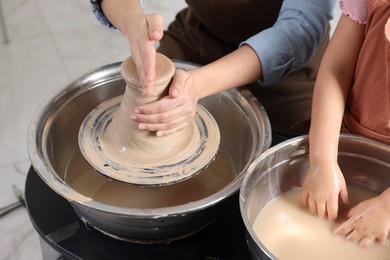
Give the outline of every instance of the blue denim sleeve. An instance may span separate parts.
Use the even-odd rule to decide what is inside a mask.
[[[93,13],[98,21],[103,25],[111,29],[112,29],[116,30],[115,26],[111,24],[111,23],[106,17],[103,12],[101,8],[101,0],[90,0],[90,2],[92,9]]]
[[[266,85],[274,83],[285,77],[291,72],[301,67],[309,61],[317,49],[325,35],[329,22],[332,18],[333,10],[337,0],[285,0],[280,11],[279,16],[274,26],[255,35],[240,44],[241,46],[244,44],[249,45],[257,54],[262,65],[263,76],[259,83]]]

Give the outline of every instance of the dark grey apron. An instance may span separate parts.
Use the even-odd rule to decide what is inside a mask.
[[[276,22],[283,0],[186,0],[188,7],[178,13],[174,21],[170,24],[161,41],[158,51],[173,59],[187,61],[203,65],[207,64],[237,49],[240,43],[257,33],[272,26]],[[294,136],[307,133],[311,109],[312,92],[320,61],[329,39],[328,35],[310,63],[303,68],[293,73],[288,77],[274,85],[263,87],[256,82],[247,87],[255,94],[267,111],[273,131],[288,136]]]

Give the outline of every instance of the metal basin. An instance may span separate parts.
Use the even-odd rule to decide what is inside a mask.
[[[257,216],[267,203],[279,195],[292,189],[300,187],[309,168],[309,157],[308,136],[301,136],[283,142],[269,149],[253,161],[246,173],[240,191],[239,201],[241,214],[244,222],[247,234],[249,248],[253,259],[277,259],[263,244],[254,232],[253,227],[254,222]],[[340,138],[338,158],[339,164],[346,180],[347,185],[367,190],[376,193],[381,193],[390,186],[390,146],[359,136],[347,134],[342,134]]]
[[[221,142],[220,146],[232,159],[236,175],[232,181],[213,194],[195,201],[189,201],[180,205],[156,208],[135,208],[118,206],[104,203],[90,198],[71,188],[65,181],[65,176],[71,160],[79,151],[77,138],[80,125],[89,112],[107,99],[123,94],[125,85],[119,70],[120,62],[98,68],[60,87],[44,100],[36,112],[30,126],[28,140],[28,148],[33,167],[48,186],[70,202],[79,218],[102,232],[119,239],[145,243],[165,242],[185,237],[205,227],[217,217],[227,198],[239,190],[243,178],[243,174],[254,158],[270,147],[271,139],[271,133],[269,121],[266,112],[249,91],[232,89],[203,99],[200,102],[213,116],[217,122],[221,133]],[[192,69],[197,65],[175,61],[175,67],[183,69]]]

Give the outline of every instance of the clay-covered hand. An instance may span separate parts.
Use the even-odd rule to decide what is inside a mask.
[[[384,243],[389,234],[390,228],[390,188],[387,191],[376,197],[361,202],[347,212],[346,216],[348,219],[335,229],[335,233],[344,236],[349,240],[355,241],[359,241],[360,246],[367,248],[371,246],[376,241],[380,243]]]
[[[327,218],[332,221],[337,219],[339,197],[343,204],[348,204],[348,195],[345,180],[341,171],[337,163],[320,163],[318,164],[312,164],[302,186],[301,195],[301,200],[304,205],[309,207],[312,212]]]
[[[189,72],[179,69],[177,69],[174,75],[172,83],[169,88],[169,95],[166,96],[156,101],[136,108],[131,116],[131,119],[137,121],[139,129],[149,131],[156,131],[156,136],[164,136],[172,134],[181,130],[191,123],[193,122],[196,112],[196,108],[199,97],[195,87],[194,88],[192,78]]]
[[[143,15],[133,18],[137,21],[132,24],[132,29],[127,31],[127,36],[131,49],[132,56],[137,67],[137,71],[140,78],[141,85],[143,86],[144,90],[143,94],[147,96],[153,92],[153,84],[155,77],[156,53],[155,42],[161,40],[162,36],[163,38],[164,22],[162,16],[155,14],[148,15]]]

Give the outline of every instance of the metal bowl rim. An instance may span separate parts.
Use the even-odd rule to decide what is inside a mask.
[[[138,208],[128,208],[106,204],[92,200],[69,187],[55,172],[48,157],[39,145],[39,133],[43,133],[43,122],[47,123],[49,116],[54,113],[49,114],[47,108],[51,105],[63,95],[67,95],[69,92],[73,93],[74,98],[90,89],[83,90],[75,83],[82,81],[94,81],[92,88],[96,87],[101,84],[120,79],[120,66],[121,62],[115,62],[94,69],[82,75],[76,79],[63,84],[50,93],[40,104],[35,112],[30,124],[28,132],[28,148],[30,159],[34,168],[47,185],[60,195],[69,201],[83,207],[90,208],[101,212],[114,213],[118,215],[133,216],[140,218],[148,218],[153,217],[157,218],[165,216],[180,215],[188,214],[214,205],[227,198],[239,189],[246,169],[242,169],[239,175],[233,181],[217,192],[200,200],[180,205],[169,207],[148,209]],[[251,108],[259,110],[251,113],[257,113],[262,116],[263,121],[255,123],[262,124],[264,144],[260,153],[269,148],[271,139],[271,132],[267,114],[261,107],[253,107]],[[184,69],[190,69],[198,67],[196,64],[180,61],[173,60],[178,67]],[[231,89],[222,93],[241,96],[237,89]],[[103,76],[110,76],[111,77],[103,80]],[[258,122],[258,116],[255,116]],[[71,91],[76,88],[75,92]],[[67,99],[67,103],[71,101]],[[249,164],[245,167],[248,168]],[[93,80],[100,79],[96,81]]]
[[[252,162],[244,173],[244,176],[239,191],[239,207],[241,216],[245,226],[246,230],[251,238],[260,249],[271,259],[277,259],[265,246],[260,240],[255,233],[251,224],[250,223],[246,213],[245,206],[246,198],[245,200],[245,195],[249,180],[252,176],[254,171],[259,164],[264,160],[276,152],[284,147],[292,145],[297,145],[302,142],[308,139],[308,135],[302,135],[284,141],[270,148],[261,154],[256,158]],[[388,151],[390,154],[390,146],[386,144],[371,138],[349,133],[340,133],[340,142],[348,140],[357,143],[363,143],[368,144],[373,147]]]

